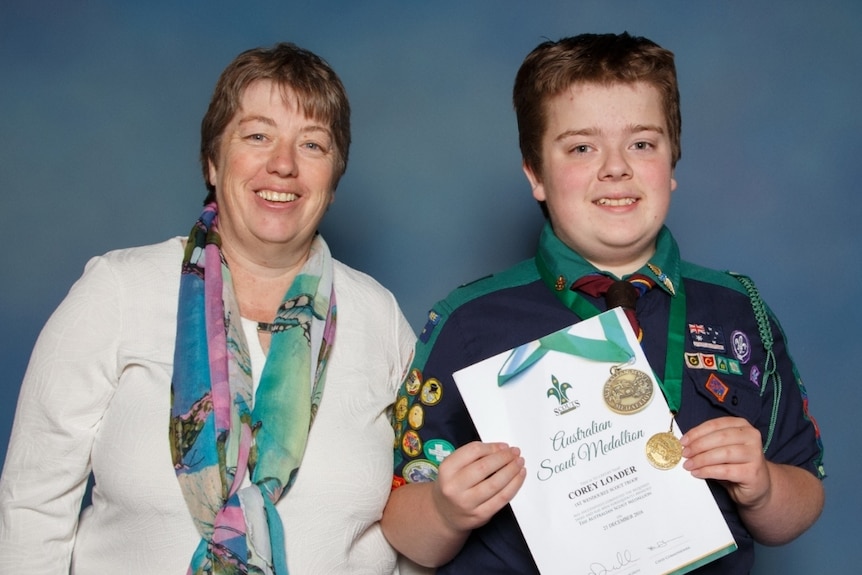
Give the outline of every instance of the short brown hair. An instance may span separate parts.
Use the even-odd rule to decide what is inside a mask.
[[[351,139],[350,126],[350,107],[346,92],[339,78],[326,61],[315,54],[290,43],[280,43],[270,48],[255,48],[239,54],[223,71],[216,85],[207,111],[201,124],[200,160],[208,194],[205,204],[215,199],[215,186],[210,182],[208,165],[210,161],[216,166],[222,134],[239,109],[242,96],[247,87],[257,80],[270,80],[283,89],[288,88],[297,95],[301,109],[307,117],[327,123],[332,131],[337,156],[334,186],[346,170]]]
[[[520,147],[524,164],[538,175],[542,175],[542,140],[547,125],[546,102],[576,83],[592,83],[605,84],[645,82],[657,88],[661,96],[670,138],[673,167],[681,156],[681,119],[678,87],[673,53],[642,37],[634,37],[625,32],[621,34],[585,34],[541,43],[527,56],[517,73],[513,91],[513,101],[518,124]]]

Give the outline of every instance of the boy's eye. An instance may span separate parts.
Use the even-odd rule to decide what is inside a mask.
[[[588,152],[589,150],[589,146],[585,144],[580,144],[582,145],[577,145],[572,148],[572,152],[578,154],[583,154]]]
[[[636,142],[634,147],[639,150],[643,150],[650,149],[652,145],[648,142],[642,141],[640,142]]]

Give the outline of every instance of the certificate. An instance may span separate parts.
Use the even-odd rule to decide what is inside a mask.
[[[617,575],[685,573],[736,550],[736,544],[706,483],[682,468],[681,453],[677,439],[681,436],[652,371],[622,311],[617,308],[456,372],[454,378],[483,442],[501,441],[520,448],[526,463],[527,478],[511,505],[535,561],[542,575],[566,574],[593,575],[613,573]]]

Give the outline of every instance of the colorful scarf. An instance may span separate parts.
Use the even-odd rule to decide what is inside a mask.
[[[333,342],[336,319],[335,295],[332,286],[332,259],[326,242],[318,235],[313,242],[309,259],[294,280],[278,310],[268,354],[254,398],[250,359],[229,270],[221,252],[216,203],[209,203],[190,233],[183,260],[178,309],[176,345],[171,397],[170,443],[173,463],[185,499],[202,540],[190,561],[189,575],[256,573],[278,575],[288,574],[282,523],[274,505],[292,486],[301,463],[309,432],[323,392],[327,358]],[[241,486],[248,473],[251,485]]]

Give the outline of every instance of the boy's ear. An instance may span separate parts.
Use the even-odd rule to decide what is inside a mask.
[[[544,188],[540,178],[526,163],[522,162],[522,169],[530,184],[534,199],[541,202],[546,200]]]
[[[677,181],[675,177],[675,170],[672,169],[671,173],[670,182],[670,188],[671,192],[675,191],[677,188]]]

